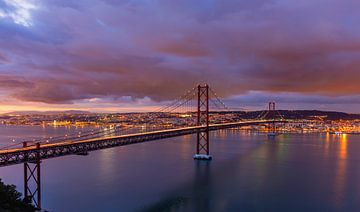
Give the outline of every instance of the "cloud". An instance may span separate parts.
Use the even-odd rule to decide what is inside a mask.
[[[9,59],[0,53],[0,64],[5,64],[10,62]]]
[[[31,10],[35,10],[37,8],[33,1],[31,0],[26,1],[24,0],[4,0],[0,5],[1,6],[0,13],[0,19],[8,19],[12,20],[15,24],[18,24],[26,27],[30,27],[32,24]]]
[[[326,97],[357,96],[360,91],[360,30],[356,27],[360,20],[357,9],[360,5],[359,1],[317,0],[309,2],[301,2],[293,0],[253,1],[203,1],[195,3],[191,1],[147,1],[143,0],[127,1],[96,0],[88,1],[38,1],[36,10],[31,8],[27,16],[30,24],[0,20],[0,46],[3,52],[0,56],[0,73],[6,73],[6,82],[0,86],[7,89],[9,95],[23,101],[43,102],[52,104],[61,103],[72,103],[86,99],[130,96],[135,99],[149,98],[155,101],[171,100],[199,82],[207,82],[222,96],[228,98],[248,93],[248,91],[281,93],[286,92],[292,93],[296,96],[308,95],[323,96],[328,101],[341,102],[341,99]],[[18,7],[1,4],[0,9],[8,14],[17,13]],[[316,99],[309,98],[309,103],[316,103]]]
[[[34,85],[30,82],[24,79],[20,79],[22,78],[20,77],[17,79],[13,79],[13,77],[11,76],[1,76],[0,74],[0,86],[1,88],[10,89],[24,88],[31,89],[33,86]]]

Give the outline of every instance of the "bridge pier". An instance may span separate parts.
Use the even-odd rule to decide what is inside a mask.
[[[276,130],[275,115],[276,105],[275,107],[275,102],[269,102],[268,115],[269,113],[270,119],[271,117],[273,121],[270,124],[269,122],[268,131],[268,137],[275,137],[276,135]]]
[[[210,160],[213,158],[212,157],[209,153],[209,87],[206,83],[205,85],[198,85],[198,96],[197,117],[197,125],[200,126],[205,126],[205,130],[199,129],[197,131],[197,141],[196,154],[194,155],[194,159],[201,160]]]
[[[24,197],[26,201],[34,203],[35,207],[40,210],[41,208],[41,162],[40,151],[37,151],[36,156],[34,161],[28,161],[28,156],[26,153],[25,156],[26,161],[24,164]],[[36,148],[39,150],[40,148],[40,143],[36,143]],[[27,142],[23,142],[23,147],[26,148],[27,146]],[[33,183],[35,186],[35,188],[29,184]]]

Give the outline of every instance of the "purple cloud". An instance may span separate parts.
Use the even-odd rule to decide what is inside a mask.
[[[304,102],[304,97],[309,105],[328,104],[337,103],[341,104],[345,95],[349,102],[359,105],[357,99],[360,92],[360,30],[356,27],[360,20],[357,9],[360,5],[359,1],[319,0],[308,2],[272,0],[240,1],[236,0],[222,1],[203,1],[195,3],[189,0],[181,1],[114,1],[110,0],[70,1],[50,0],[52,1],[26,1],[28,5],[15,7],[6,1],[0,5],[0,63],[1,81],[0,88],[6,91],[4,95],[13,97],[21,101],[68,104],[88,99],[130,96],[135,99],[149,98],[154,101],[171,100],[199,82],[208,82],[222,96],[230,99],[234,96],[247,95],[249,91],[278,94],[291,93],[296,97],[283,97],[295,102]],[[29,15],[24,15],[22,22],[8,16],[20,9],[25,9]],[[260,100],[266,100],[257,95],[253,95]]]

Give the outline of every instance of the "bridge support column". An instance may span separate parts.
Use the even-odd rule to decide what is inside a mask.
[[[209,156],[209,87],[206,83],[205,85],[198,85],[198,96],[197,117],[197,125],[199,126],[203,126],[206,128],[204,129],[198,129],[197,132],[197,141],[196,154],[194,155],[194,159],[207,160],[211,160],[212,158],[210,154]]]
[[[268,111],[269,117],[274,121],[272,122],[268,125],[268,136],[271,137],[276,136],[276,131],[275,116],[276,116],[275,113],[276,109],[275,102],[269,102],[269,106],[268,110],[270,111]]]
[[[36,152],[35,160],[32,161],[28,161],[28,157],[28,155],[25,155],[26,160],[27,162],[24,163],[24,197],[26,201],[31,202],[34,204],[37,209],[41,209],[41,171],[40,167],[41,162],[40,157],[40,151]],[[23,147],[27,147],[27,142],[23,142]],[[40,149],[40,143],[36,144],[37,149]]]

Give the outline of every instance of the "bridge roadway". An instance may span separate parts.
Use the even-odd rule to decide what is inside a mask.
[[[101,149],[138,143],[160,139],[173,137],[196,133],[199,130],[204,131],[206,127],[204,126],[195,126],[193,127],[188,127],[155,131],[140,133],[107,137],[102,137],[78,141],[66,141],[53,143],[43,144],[39,146],[34,145],[26,147],[3,150],[0,150],[0,167],[23,163],[26,162],[34,162],[39,155],[41,159],[45,159],[68,155],[75,154],[86,154],[90,151],[93,151]],[[258,121],[248,121],[234,122],[222,124],[214,124],[208,126],[210,131],[244,126],[264,124],[272,122],[274,120],[260,120]],[[285,122],[283,121],[274,121],[277,122]]]

